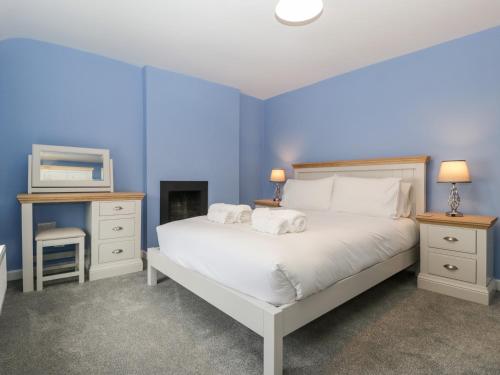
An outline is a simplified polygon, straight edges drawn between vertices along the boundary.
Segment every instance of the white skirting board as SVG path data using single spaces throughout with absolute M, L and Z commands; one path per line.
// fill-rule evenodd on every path
M 0 315 L 2 310 L 3 304 L 5 298 L 7 287 L 7 277 L 6 258 L 6 254 L 5 245 L 0 245 Z
M 17 269 L 19 270 L 12 270 L 7 272 L 7 281 L 10 281 L 22 279 L 22 269 Z
M 22 279 L 22 269 L 17 269 L 19 270 L 12 270 L 7 272 L 7 280 L 10 281 Z M 497 291 L 500 291 L 500 279 L 496 279 L 496 287 Z M 142 250 L 142 257 L 143 259 L 146 258 L 147 251 Z
M 12 270 L 7 272 L 7 281 L 12 281 L 22 279 L 22 269 L 18 269 L 16 270 Z M 145 250 L 141 250 L 141 255 L 142 259 L 147 259 L 147 253 Z

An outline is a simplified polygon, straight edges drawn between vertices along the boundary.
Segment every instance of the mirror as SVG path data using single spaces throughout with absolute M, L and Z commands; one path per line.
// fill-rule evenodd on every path
M 109 150 L 59 146 L 37 145 L 33 145 L 32 164 L 32 188 L 51 188 L 51 191 L 75 191 L 71 188 L 97 189 L 91 191 L 108 191 L 111 185 Z
M 103 181 L 103 156 L 98 154 L 83 154 L 67 152 L 49 151 L 40 151 L 40 181 Z

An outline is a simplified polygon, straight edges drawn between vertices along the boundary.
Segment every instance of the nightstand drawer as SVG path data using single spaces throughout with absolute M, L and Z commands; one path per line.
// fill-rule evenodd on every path
M 99 262 L 100 264 L 119 261 L 129 259 L 134 256 L 134 241 L 125 241 L 115 242 L 104 244 L 99 245 Z
M 129 215 L 135 213 L 135 201 L 114 201 L 110 202 L 100 202 L 99 212 L 101 216 L 122 215 Z
M 99 239 L 106 239 L 128 237 L 134 236 L 135 233 L 134 228 L 134 219 L 130 218 L 131 219 L 121 219 L 105 220 L 101 220 L 99 224 L 99 233 L 100 231 Z
M 476 259 L 471 259 L 451 256 L 429 252 L 429 273 L 434 275 L 463 281 L 471 283 L 476 283 Z
M 467 253 L 476 254 L 476 230 L 472 229 L 447 226 L 442 226 L 430 225 L 428 231 L 428 246 L 430 247 L 443 249 Z

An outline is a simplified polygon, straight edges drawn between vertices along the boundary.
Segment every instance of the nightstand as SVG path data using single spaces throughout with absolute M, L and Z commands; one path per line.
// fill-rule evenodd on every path
M 483 304 L 489 304 L 496 288 L 496 284 L 493 275 L 493 227 L 497 219 L 497 217 L 464 215 L 463 217 L 450 217 L 442 213 L 425 213 L 415 217 L 420 223 L 420 272 L 418 278 L 418 287 L 424 289 Z
M 275 208 L 280 207 L 280 203 L 279 201 L 275 201 L 271 199 L 259 199 L 254 201 L 255 207 L 255 208 L 259 208 L 268 207 Z

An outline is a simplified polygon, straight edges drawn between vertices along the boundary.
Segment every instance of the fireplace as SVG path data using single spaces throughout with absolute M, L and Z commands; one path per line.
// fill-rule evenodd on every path
M 207 214 L 208 206 L 208 181 L 160 181 L 160 225 L 169 222 Z

